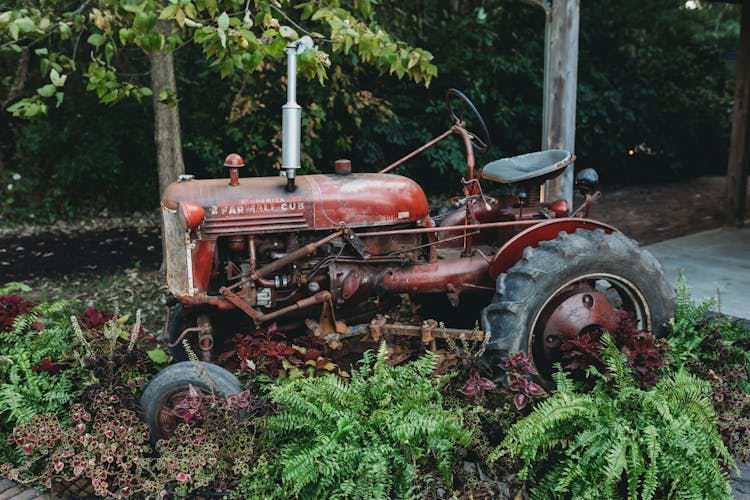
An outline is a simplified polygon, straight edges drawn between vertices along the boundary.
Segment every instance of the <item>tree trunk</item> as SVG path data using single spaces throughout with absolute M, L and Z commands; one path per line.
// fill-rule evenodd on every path
M 736 65 L 736 80 L 733 107 L 729 157 L 726 181 L 725 224 L 740 227 L 744 225 L 745 218 L 748 174 L 750 159 L 750 28 L 750 5 L 743 4 L 742 9 L 740 35 L 738 45 L 738 57 Z
M 151 80 L 151 88 L 153 92 L 154 127 L 154 137 L 156 148 L 160 199 L 167 186 L 178 179 L 185 171 L 182 151 L 180 121 L 176 95 L 177 91 L 174 69 L 174 62 L 172 53 L 162 50 L 161 51 L 150 54 Z M 174 98 L 174 103 L 168 105 L 159 101 L 159 94 L 165 89 L 171 92 Z M 164 242 L 162 237 L 162 272 L 166 269 L 165 263 Z M 157 30 L 163 33 L 167 31 L 167 26 L 161 20 Z
M 29 57 L 29 47 L 24 47 L 17 63 L 16 70 L 13 82 L 6 97 L 0 105 L 0 137 L 7 138 L 11 137 L 10 115 L 4 110 L 19 97 L 23 90 L 29 73 L 28 69 Z M 0 145 L 0 175 L 4 170 L 4 149 L 10 150 L 10 145 L 7 143 Z

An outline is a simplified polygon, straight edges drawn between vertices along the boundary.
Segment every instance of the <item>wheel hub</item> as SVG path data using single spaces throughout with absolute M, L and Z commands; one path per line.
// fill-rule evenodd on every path
M 618 327 L 620 319 L 620 314 L 612 305 L 605 294 L 592 289 L 585 288 L 573 291 L 565 295 L 549 316 L 542 334 L 542 346 L 547 359 L 559 352 L 561 346 L 565 339 L 574 337 L 590 329 L 597 328 L 611 331 Z
M 175 413 L 174 408 L 188 396 L 188 389 L 184 389 L 177 392 L 170 396 L 164 405 L 158 411 L 156 424 L 157 428 L 157 434 L 161 437 L 167 437 L 173 435 L 179 423 L 179 419 Z

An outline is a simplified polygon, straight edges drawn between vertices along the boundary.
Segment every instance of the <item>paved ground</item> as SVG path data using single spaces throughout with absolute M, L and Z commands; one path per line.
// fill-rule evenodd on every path
M 672 285 L 676 284 L 680 272 L 684 273 L 693 295 L 696 299 L 718 297 L 717 307 L 721 313 L 741 318 L 750 319 L 750 224 L 742 228 L 720 228 L 664 241 L 646 246 L 662 263 L 668 280 Z
M 741 477 L 734 477 L 731 481 L 733 497 L 736 500 L 750 500 L 750 463 L 746 462 L 742 464 L 739 464 Z

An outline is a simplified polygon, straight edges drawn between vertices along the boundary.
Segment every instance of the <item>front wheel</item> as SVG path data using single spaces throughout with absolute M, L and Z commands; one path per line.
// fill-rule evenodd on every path
M 497 357 L 523 351 L 531 356 L 541 379 L 549 385 L 554 364 L 562 359 L 560 348 L 565 339 L 592 330 L 612 330 L 618 326 L 622 312 L 629 313 L 639 329 L 652 332 L 657 336 L 664 336 L 674 307 L 674 295 L 666 283 L 661 266 L 651 253 L 639 248 L 634 241 L 618 233 L 608 234 L 601 230 L 591 231 L 579 229 L 573 234 L 562 233 L 554 240 L 540 242 L 537 248 L 526 248 L 521 260 L 497 278 L 496 291 L 491 304 L 482 311 L 482 327 L 492 335 L 488 351 Z
M 196 387 L 205 393 L 223 397 L 242 392 L 242 388 L 237 378 L 227 370 L 211 363 L 196 361 L 183 361 L 169 366 L 157 374 L 147 387 L 141 398 L 141 404 L 144 414 L 144 420 L 149 425 L 152 445 L 160 439 L 170 437 L 181 420 L 175 414 L 173 410 L 175 406 L 187 396 L 190 386 Z

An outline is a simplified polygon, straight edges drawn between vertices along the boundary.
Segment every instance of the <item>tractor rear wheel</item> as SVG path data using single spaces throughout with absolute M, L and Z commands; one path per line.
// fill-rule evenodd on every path
M 573 235 L 563 232 L 554 240 L 540 242 L 537 248 L 526 248 L 520 261 L 497 278 L 496 291 L 491 304 L 482 311 L 482 327 L 492 333 L 487 353 L 495 358 L 518 352 L 524 352 L 530 355 L 542 381 L 549 386 L 555 363 L 562 360 L 560 348 L 565 339 L 595 329 L 611 330 L 619 326 L 622 311 L 629 313 L 639 329 L 652 332 L 659 337 L 665 335 L 675 302 L 674 295 L 665 281 L 661 266 L 650 252 L 640 249 L 634 241 L 618 233 L 608 234 L 601 230 L 592 231 L 579 229 Z

